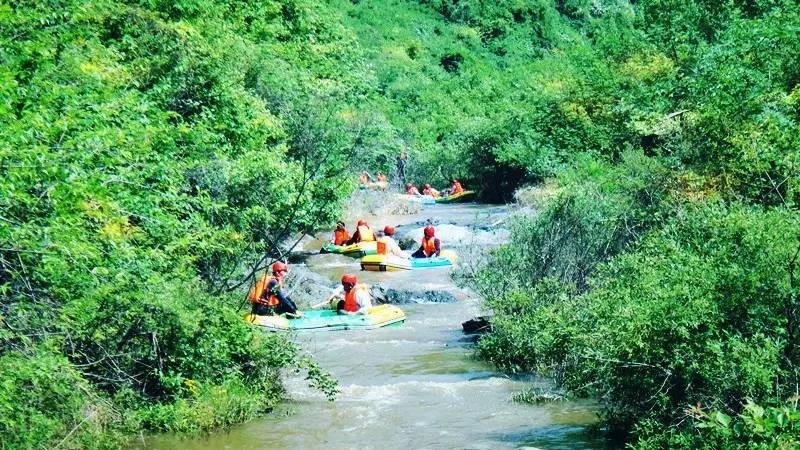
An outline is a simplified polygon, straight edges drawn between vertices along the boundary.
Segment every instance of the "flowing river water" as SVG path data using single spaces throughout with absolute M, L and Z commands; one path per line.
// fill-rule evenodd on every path
M 450 268 L 384 273 L 360 272 L 358 260 L 339 255 L 310 254 L 321 246 L 322 240 L 304 241 L 302 250 L 311 255 L 304 259 L 308 269 L 334 283 L 346 272 L 358 273 L 359 281 L 405 292 L 438 291 L 450 293 L 456 301 L 400 304 L 408 319 L 402 326 L 365 331 L 314 332 L 294 335 L 293 339 L 338 379 L 341 392 L 335 402 L 329 402 L 319 393 L 307 387 L 302 377 L 287 377 L 286 386 L 291 400 L 265 418 L 206 436 L 189 439 L 172 435 L 148 437 L 144 447 L 150 449 L 308 449 L 323 448 L 340 449 L 363 448 L 389 449 L 426 448 L 489 449 L 514 448 L 567 449 L 605 448 L 602 439 L 589 432 L 588 427 L 596 421 L 597 408 L 593 403 L 570 401 L 533 405 L 511 401 L 512 394 L 534 387 L 549 387 L 548 381 L 529 376 L 508 377 L 472 355 L 473 339 L 462 332 L 461 323 L 482 313 L 479 300 L 471 292 L 457 287 L 450 278 Z M 461 256 L 476 246 L 490 246 L 507 240 L 508 232 L 501 227 L 509 212 L 509 206 L 458 204 L 428 206 L 413 214 L 374 218 L 370 222 L 377 229 L 388 223 L 398 225 L 398 236 L 416 236 L 427 221 L 433 222 L 446 248 L 454 248 Z

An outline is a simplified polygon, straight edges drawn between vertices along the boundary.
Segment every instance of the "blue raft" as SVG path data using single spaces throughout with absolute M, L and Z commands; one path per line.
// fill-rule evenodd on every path
M 362 270 L 373 271 L 395 271 L 425 269 L 432 268 L 450 266 L 454 264 L 457 258 L 455 252 L 448 250 L 443 250 L 439 257 L 406 259 L 391 255 L 368 255 L 361 259 L 361 266 Z

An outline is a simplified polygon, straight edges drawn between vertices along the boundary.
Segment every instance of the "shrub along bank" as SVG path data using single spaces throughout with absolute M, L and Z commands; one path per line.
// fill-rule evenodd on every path
M 703 204 L 671 209 L 675 216 L 618 255 L 595 267 L 584 291 L 557 270 L 549 271 L 530 257 L 526 262 L 527 276 L 539 277 L 537 281 L 525 280 L 531 287 L 517 286 L 503 292 L 489 291 L 488 307 L 495 311 L 494 331 L 480 341 L 479 353 L 508 370 L 536 370 L 555 376 L 558 382 L 575 394 L 600 398 L 605 406 L 604 418 L 611 431 L 621 433 L 634 432 L 641 448 L 717 446 L 720 442 L 746 446 L 759 441 L 797 445 L 796 373 L 797 353 L 795 262 L 798 257 L 800 225 L 791 212 L 765 211 L 739 205 Z M 743 408 L 749 401 L 788 409 L 779 419 L 759 416 L 758 420 L 778 420 L 755 429 L 755 440 L 735 444 L 731 417 L 752 412 Z M 489 286 L 498 284 L 488 275 L 479 280 Z M 498 265 L 503 259 L 493 256 L 490 263 Z M 569 257 L 555 256 L 565 265 Z M 736 427 L 749 426 L 743 418 Z M 513 270 L 511 278 L 518 279 L 520 273 Z M 540 222 L 532 228 L 547 226 Z
M 353 37 L 338 25 L 338 12 L 301 2 L 172 2 L 66 1 L 7 2 L 0 6 L 0 130 L 0 433 L 3 448 L 106 447 L 119 446 L 125 433 L 143 430 L 204 430 L 247 420 L 270 409 L 282 396 L 279 372 L 285 368 L 307 368 L 311 382 L 333 396 L 336 384 L 283 338 L 262 335 L 241 321 L 238 309 L 252 272 L 280 255 L 285 236 L 333 221 L 350 186 L 347 175 L 355 149 L 369 145 L 371 125 L 359 120 L 357 104 L 360 56 Z
M 522 38 L 540 51 L 531 71 L 521 76 L 515 95 L 531 98 L 516 111 L 530 109 L 529 120 L 511 122 L 513 133 L 493 133 L 495 145 L 480 147 L 505 164 L 525 168 L 528 182 L 549 176 L 549 190 L 554 192 L 535 217 L 519 218 L 512 226 L 512 243 L 491 252 L 485 268 L 464 278 L 485 295 L 487 307 L 495 312 L 494 331 L 480 341 L 478 353 L 510 371 L 536 370 L 551 375 L 573 394 L 599 398 L 604 406 L 603 418 L 608 430 L 638 448 L 792 448 L 798 445 L 798 307 L 797 261 L 800 248 L 796 187 L 800 177 L 798 34 L 800 19 L 795 1 L 731 2 L 721 5 L 698 1 L 584 2 L 458 2 L 430 2 L 445 17 L 480 31 L 483 47 L 504 47 L 503 58 L 513 63 L 520 30 L 536 27 L 535 38 Z M 525 89 L 525 76 L 538 77 L 534 88 Z M 525 146 L 513 145 L 515 139 L 528 135 Z

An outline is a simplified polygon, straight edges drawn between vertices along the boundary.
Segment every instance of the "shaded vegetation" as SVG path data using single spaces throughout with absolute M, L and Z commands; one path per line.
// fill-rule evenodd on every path
M 630 6 L 622 3 L 560 4 L 549 15 L 579 34 L 568 40 L 556 39 L 542 57 L 562 92 L 570 92 L 554 102 L 570 118 L 546 129 L 541 126 L 559 115 L 550 110 L 549 118 L 532 124 L 542 142 L 558 142 L 559 153 L 542 154 L 536 141 L 512 154 L 510 145 L 491 148 L 500 160 L 530 168 L 549 167 L 543 171 L 528 171 L 528 180 L 549 176 L 549 196 L 535 196 L 542 211 L 533 217 L 519 217 L 512 226 L 512 243 L 492 252 L 484 269 L 464 274 L 465 280 L 482 292 L 494 313 L 493 332 L 480 339 L 479 353 L 509 371 L 537 371 L 551 375 L 573 394 L 599 398 L 604 406 L 604 420 L 610 432 L 638 448 L 791 448 L 798 445 L 797 402 L 799 356 L 797 260 L 800 252 L 796 188 L 798 181 L 798 52 L 800 16 L 795 2 L 729 2 L 723 5 L 696 2 L 642 1 Z M 481 2 L 436 3 L 438 10 L 452 19 L 490 31 L 500 19 L 502 31 L 527 26 L 517 4 L 495 5 L 508 11 L 486 22 L 486 11 L 495 7 Z M 490 34 L 494 41 L 508 39 L 508 31 Z M 542 97 L 548 84 L 532 96 Z M 562 139 L 576 137 L 574 145 Z
M 507 370 L 539 370 L 553 376 L 574 394 L 600 397 L 609 429 L 639 448 L 789 446 L 796 445 L 798 372 L 797 183 L 800 176 L 800 9 L 792 0 L 707 2 L 699 0 L 539 0 L 183 1 L 11 1 L 0 6 L 0 326 L 2 381 L 0 429 L 8 447 L 110 447 L 132 430 L 203 430 L 242 421 L 268 410 L 281 396 L 279 372 L 284 367 L 307 368 L 313 383 L 332 394 L 332 380 L 281 338 L 260 336 L 239 320 L 237 309 L 254 273 L 286 253 L 290 237 L 332 223 L 351 188 L 350 173 L 363 168 L 391 173 L 397 152 L 407 150 L 410 181 L 443 185 L 455 176 L 489 200 L 507 200 L 520 184 L 546 182 L 551 195 L 542 198 L 540 214 L 513 223 L 513 243 L 491 253 L 489 268 L 469 275 L 495 313 L 494 332 L 481 339 L 479 352 Z
M 242 321 L 237 310 L 253 274 L 283 254 L 286 237 L 332 221 L 350 187 L 345 177 L 357 146 L 369 146 L 372 125 L 342 112 L 359 98 L 350 65 L 333 62 L 355 46 L 352 36 L 336 25 L 338 13 L 300 3 L 55 1 L 6 3 L 0 7 L 2 27 L 0 118 L 0 293 L 0 356 L 3 360 L 0 431 L 6 448 L 117 446 L 115 430 L 202 430 L 239 422 L 269 410 L 282 396 L 279 373 L 285 367 L 307 368 L 313 382 L 331 394 L 336 390 L 329 377 L 282 338 L 265 337 Z

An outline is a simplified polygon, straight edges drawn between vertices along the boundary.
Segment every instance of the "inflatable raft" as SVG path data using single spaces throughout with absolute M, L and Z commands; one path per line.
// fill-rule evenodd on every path
M 330 242 L 326 242 L 320 251 L 320 253 L 335 253 L 353 257 L 362 257 L 368 255 L 373 255 L 377 253 L 377 241 L 367 241 L 365 242 L 360 242 L 355 244 L 342 246 L 337 246 Z
M 476 193 L 473 191 L 466 190 L 461 193 L 442 197 L 435 199 L 435 203 L 450 203 L 464 201 L 472 196 Z
M 449 266 L 453 265 L 457 258 L 455 252 L 448 250 L 443 250 L 439 257 L 405 259 L 392 255 L 369 255 L 362 258 L 361 263 L 362 270 L 373 271 L 395 271 L 425 269 L 430 268 Z
M 247 322 L 260 326 L 272 331 L 286 331 L 290 330 L 307 331 L 335 331 L 353 329 L 366 330 L 401 324 L 405 321 L 406 317 L 403 311 L 394 305 L 380 305 L 369 308 L 368 314 L 341 315 L 331 309 L 304 311 L 304 317 L 293 319 L 288 319 L 282 315 L 259 316 L 247 313 L 244 318 Z

